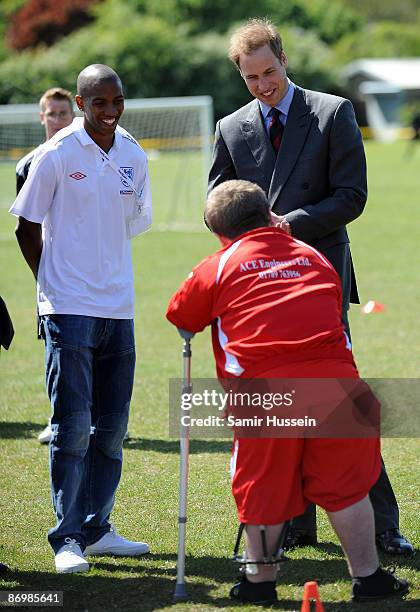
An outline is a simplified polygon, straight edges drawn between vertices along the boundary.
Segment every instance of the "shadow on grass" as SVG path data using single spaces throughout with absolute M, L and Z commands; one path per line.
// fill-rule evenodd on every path
M 132 438 L 124 443 L 124 450 L 137 450 L 150 451 L 167 454 L 168 453 L 179 454 L 180 447 L 179 440 L 175 439 L 168 440 L 164 439 Z M 228 440 L 200 440 L 190 440 L 190 454 L 211 453 L 231 453 L 232 442 Z
M 98 558 L 92 562 L 90 573 L 60 575 L 50 572 L 26 572 L 13 570 L 2 576 L 4 589 L 31 591 L 64 591 L 64 609 L 73 612 L 85 611 L 116 610 L 147 612 L 164 608 L 171 604 L 175 585 L 175 554 L 151 555 L 138 559 L 120 559 Z M 188 556 L 186 560 L 186 583 L 188 595 L 187 607 L 191 609 L 199 605 L 207 605 L 214 609 L 238 605 L 228 599 L 229 591 L 237 576 L 237 565 L 227 559 L 207 556 L 199 557 Z M 301 601 L 287 598 L 287 585 L 299 588 L 299 592 L 303 592 L 303 584 L 308 580 L 317 580 L 321 591 L 333 587 L 335 582 L 348 578 L 345 563 L 342 559 L 324 560 L 300 559 L 282 564 L 279 582 L 280 601 L 276 607 L 285 610 L 300 610 Z M 415 600 L 402 601 L 396 599 L 381 602 L 381 611 L 418 610 L 420 601 Z M 326 611 L 361 612 L 360 605 L 345 601 L 329 603 L 324 596 L 323 601 Z
M 0 423 L 0 438 L 8 439 L 27 438 L 25 439 L 36 437 L 39 432 L 46 426 L 46 421 L 44 425 L 37 423 L 25 421 L 23 422 L 4 421 Z
M 287 561 L 281 563 L 279 574 L 279 584 L 300 585 L 309 580 L 317 580 L 321 584 L 335 582 L 349 579 L 347 565 L 340 547 L 330 543 L 317 546 L 315 550 L 325 550 L 329 555 L 337 553 L 337 559 L 304 558 L 305 550 L 300 549 L 300 557 L 292 557 L 292 553 L 288 553 Z M 230 583 L 238 574 L 240 565 L 226 557 L 214 557 L 206 556 L 200 557 L 186 556 L 186 571 L 189 575 Z M 416 557 L 393 560 L 389 563 L 389 558 L 384 557 L 381 561 L 382 567 L 393 566 L 398 574 L 398 568 L 420 569 L 420 563 Z M 147 557 L 159 563 L 170 561 L 176 562 L 176 555 L 151 554 Z M 154 573 L 160 569 L 153 568 Z
M 131 438 L 124 443 L 124 450 L 136 450 L 151 451 L 165 454 L 168 453 L 179 454 L 180 447 L 179 440 L 175 439 L 169 440 L 161 439 Z M 23 438 L 25 439 L 36 438 L 40 431 L 44 429 L 46 423 L 42 425 L 38 423 L 23 421 L 25 422 L 4 421 L 0 423 L 0 439 L 14 439 Z M 230 453 L 232 442 L 228 440 L 190 440 L 190 454 L 213 453 Z
M 380 564 L 384 569 L 391 570 L 393 567 L 398 575 L 398 568 L 406 569 L 404 568 L 411 569 L 415 571 L 420 571 L 420 556 L 416 555 L 411 557 L 407 556 L 398 556 L 386 554 L 380 552 L 379 555 Z M 343 560 L 343 552 L 340 546 L 334 543 L 328 542 L 323 542 L 307 548 L 309 555 L 311 550 L 327 553 L 330 556 L 337 556 L 337 559 Z M 301 548 L 286 553 L 289 560 L 297 563 L 306 562 L 305 554 L 305 548 Z M 327 561 L 322 560 L 321 563 L 325 563 Z M 284 565 L 281 566 L 283 569 Z

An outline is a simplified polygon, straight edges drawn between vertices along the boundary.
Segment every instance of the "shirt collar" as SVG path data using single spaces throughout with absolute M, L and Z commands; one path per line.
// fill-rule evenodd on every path
M 94 145 L 98 146 L 92 139 L 89 135 L 84 128 L 84 122 L 83 117 L 76 117 L 71 125 L 74 127 L 75 133 L 79 141 L 83 146 Z M 117 124 L 114 141 L 110 151 L 108 152 L 110 153 L 112 149 L 118 150 L 122 141 L 122 135 L 119 127 Z
M 275 107 L 287 118 L 291 103 L 293 98 L 295 87 L 294 83 L 287 79 L 288 83 L 288 89 L 285 95 Z M 258 99 L 260 109 L 264 119 L 265 120 L 272 107 L 267 105 Z

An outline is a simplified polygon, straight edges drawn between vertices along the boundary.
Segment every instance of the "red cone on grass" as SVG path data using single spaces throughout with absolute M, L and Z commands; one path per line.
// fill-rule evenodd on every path
M 311 601 L 315 601 L 315 612 L 326 612 L 320 598 L 318 590 L 318 586 L 316 581 L 305 582 L 304 588 L 302 604 L 301 608 L 301 612 L 311 612 Z
M 361 310 L 363 314 L 369 314 L 375 312 L 383 312 L 385 309 L 385 305 L 381 303 L 374 300 L 369 300 L 365 305 L 361 307 Z

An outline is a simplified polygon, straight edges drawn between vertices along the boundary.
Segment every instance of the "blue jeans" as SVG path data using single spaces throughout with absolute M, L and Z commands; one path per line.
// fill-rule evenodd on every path
M 57 520 L 56 526 L 49 531 L 48 539 L 55 552 L 63 545 L 66 537 L 75 538 L 82 548 L 97 541 L 110 529 L 109 516 L 114 504 L 115 493 L 121 476 L 123 439 L 127 429 L 129 409 L 133 385 L 135 362 L 134 324 L 132 320 L 118 320 L 76 315 L 47 315 L 40 318 L 46 349 L 46 384 L 53 412 L 51 425 L 53 434 L 50 445 L 50 467 L 52 500 Z

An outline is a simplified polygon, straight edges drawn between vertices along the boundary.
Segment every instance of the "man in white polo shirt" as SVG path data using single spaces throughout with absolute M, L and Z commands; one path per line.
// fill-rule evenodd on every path
M 136 141 L 117 124 L 124 109 L 124 99 L 121 82 L 117 74 L 107 66 L 96 64 L 84 69 L 78 76 L 76 103 L 84 115 L 48 141 L 33 161 L 30 175 L 10 210 L 18 219 L 16 234 L 22 252 L 37 281 L 38 306 L 46 349 L 46 384 L 53 411 L 50 456 L 52 495 L 57 522 L 48 535 L 58 572 L 78 572 L 90 569 L 84 555 L 138 555 L 150 551 L 147 544 L 127 540 L 119 535 L 109 521 L 122 468 L 122 443 L 127 427 L 135 364 L 134 328 L 134 296 L 130 238 L 151 226 L 151 197 L 146 155 Z

